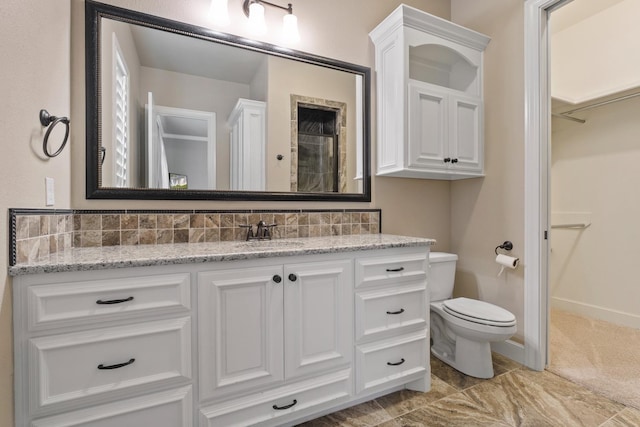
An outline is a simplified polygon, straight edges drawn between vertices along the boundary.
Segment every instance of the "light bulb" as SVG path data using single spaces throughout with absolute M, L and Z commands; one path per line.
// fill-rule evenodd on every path
M 249 28 L 252 34 L 259 35 L 264 35 L 267 29 L 265 19 L 265 9 L 263 5 L 256 2 L 252 2 L 249 7 Z
M 229 19 L 228 8 L 228 0 L 212 0 L 210 10 L 210 16 L 214 23 L 220 26 L 226 26 L 230 23 Z
M 298 31 L 297 18 L 294 14 L 286 14 L 283 18 L 283 30 L 282 32 L 283 40 L 288 43 L 296 43 L 300 41 L 300 36 Z

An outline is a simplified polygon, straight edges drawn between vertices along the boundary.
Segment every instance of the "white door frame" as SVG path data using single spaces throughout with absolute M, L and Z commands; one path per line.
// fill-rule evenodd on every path
M 549 228 L 549 223 L 550 121 L 549 47 L 548 20 L 550 11 L 572 0 L 525 0 L 525 148 L 525 257 L 527 261 L 524 274 L 524 331 L 525 347 L 524 364 L 532 369 L 543 370 L 548 362 L 548 310 L 549 306 L 548 281 L 549 242 L 546 238 Z

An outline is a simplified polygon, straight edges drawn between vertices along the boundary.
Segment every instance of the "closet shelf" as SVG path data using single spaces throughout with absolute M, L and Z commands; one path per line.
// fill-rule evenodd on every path
M 586 120 L 570 116 L 575 113 L 603 106 L 622 101 L 626 100 L 640 96 L 640 91 L 635 92 L 596 102 L 567 111 L 552 114 L 552 116 L 577 122 L 585 124 Z

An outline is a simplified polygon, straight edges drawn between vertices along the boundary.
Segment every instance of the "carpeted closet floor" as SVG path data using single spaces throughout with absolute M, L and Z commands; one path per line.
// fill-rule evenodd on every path
M 608 322 L 592 319 L 560 310 L 552 309 L 550 327 L 550 364 L 547 370 L 618 402 L 640 409 L 640 330 L 616 325 Z

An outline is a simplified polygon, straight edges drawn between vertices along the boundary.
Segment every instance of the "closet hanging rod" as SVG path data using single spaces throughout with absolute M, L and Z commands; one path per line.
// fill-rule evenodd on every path
M 559 113 L 553 113 L 552 116 L 555 117 L 572 121 L 577 122 L 582 124 L 586 123 L 586 120 L 568 116 L 565 115 L 563 115 L 567 113 L 563 113 L 557 114 Z
M 551 228 L 554 229 L 585 229 L 587 228 L 592 224 L 588 223 L 569 223 L 567 224 L 560 224 L 552 225 Z
M 606 105 L 621 101 L 639 96 L 640 96 L 640 92 L 637 92 L 622 96 L 608 100 L 599 102 L 585 106 L 561 113 L 561 115 L 565 115 L 572 114 L 577 112 L 586 110 Z

